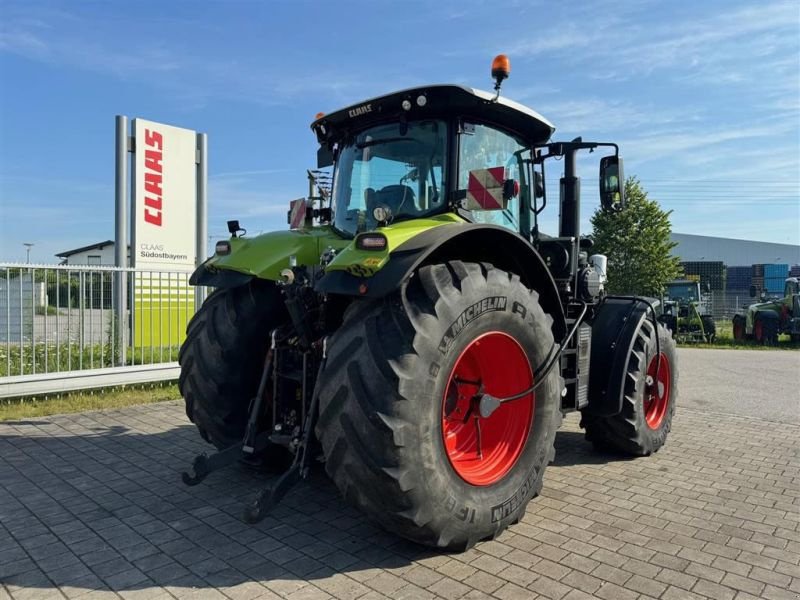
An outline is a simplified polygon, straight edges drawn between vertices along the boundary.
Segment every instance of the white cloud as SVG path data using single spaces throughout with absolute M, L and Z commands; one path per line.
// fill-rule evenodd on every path
M 87 21 L 76 15 L 57 11 L 42 11 L 38 19 L 9 15 L 0 23 L 0 51 L 14 54 L 39 62 L 109 75 L 121 80 L 145 81 L 148 86 L 164 89 L 185 108 L 201 108 L 212 98 L 243 100 L 265 106 L 285 104 L 302 97 L 319 97 L 335 104 L 343 105 L 366 96 L 385 92 L 387 86 L 373 73 L 354 73 L 352 69 L 328 69 L 323 72 L 313 65 L 287 76 L 284 65 L 258 57 L 221 58 L 215 55 L 203 55 L 203 47 L 188 48 L 145 39 L 137 44 L 134 37 L 127 36 L 124 45 L 117 39 L 86 33 L 109 30 L 110 23 Z M 405 74 L 392 78 L 392 87 L 413 81 Z
M 666 157 L 672 157 L 684 153 L 714 151 L 714 146 L 730 142 L 742 143 L 748 140 L 768 139 L 794 131 L 797 127 L 793 123 L 782 121 L 776 121 L 747 126 L 736 123 L 712 129 L 678 131 L 661 135 L 654 135 L 648 134 L 640 136 L 629 137 L 619 143 L 630 149 L 629 153 L 644 160 L 650 161 Z

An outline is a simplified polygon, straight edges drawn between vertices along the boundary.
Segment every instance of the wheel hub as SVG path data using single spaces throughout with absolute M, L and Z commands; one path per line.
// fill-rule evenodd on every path
M 533 386 L 533 375 L 529 360 L 521 345 L 510 335 L 500 332 L 489 332 L 473 340 L 462 352 L 452 369 L 442 403 L 442 433 L 444 446 L 449 462 L 458 475 L 468 483 L 478 486 L 490 485 L 502 479 L 513 467 L 525 447 L 532 423 L 536 396 L 531 393 L 509 402 L 501 402 L 499 398 L 512 396 Z
M 645 380 L 644 407 L 645 421 L 650 429 L 658 429 L 662 423 L 669 407 L 670 400 L 670 386 L 671 368 L 666 354 L 662 352 L 650 360 Z

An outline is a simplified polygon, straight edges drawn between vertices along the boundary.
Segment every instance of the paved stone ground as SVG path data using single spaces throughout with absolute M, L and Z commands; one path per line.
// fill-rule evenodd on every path
M 654 457 L 632 460 L 593 453 L 578 431 L 577 418 L 571 415 L 558 435 L 556 463 L 547 470 L 544 494 L 530 505 L 525 519 L 496 540 L 459 555 L 438 555 L 394 538 L 368 524 L 342 501 L 321 472 L 294 490 L 271 516 L 255 527 L 238 520 L 243 505 L 266 479 L 237 468 L 211 476 L 203 485 L 189 489 L 180 484 L 179 474 L 196 452 L 206 449 L 183 415 L 181 403 L 173 402 L 108 412 L 77 414 L 0 425 L 0 598 L 217 598 L 362 599 L 486 598 L 619 599 L 652 598 L 775 599 L 800 597 L 800 426 L 680 409 L 668 445 Z

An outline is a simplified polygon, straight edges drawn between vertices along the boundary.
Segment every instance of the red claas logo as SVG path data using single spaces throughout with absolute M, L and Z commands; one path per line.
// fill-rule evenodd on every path
M 144 176 L 145 186 L 144 215 L 145 222 L 152 224 L 158 227 L 162 227 L 162 207 L 163 195 L 162 191 L 163 175 L 163 137 L 161 133 L 145 129 L 145 172 Z

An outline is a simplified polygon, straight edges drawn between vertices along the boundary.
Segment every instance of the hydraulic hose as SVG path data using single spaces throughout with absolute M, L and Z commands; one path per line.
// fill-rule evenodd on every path
M 522 398 L 534 392 L 543 382 L 562 354 L 565 348 L 578 329 L 588 309 L 588 305 L 582 301 L 582 310 L 571 329 L 561 342 L 560 347 L 556 350 L 559 345 L 554 343 L 549 352 L 548 357 L 534 372 L 534 385 L 527 389 L 516 394 L 500 398 L 484 393 L 479 394 L 479 413 L 485 418 L 491 415 L 501 404 Z M 658 323 L 655 308 L 649 300 L 638 296 L 604 296 L 603 301 L 614 299 L 629 300 L 646 305 L 651 316 L 656 338 L 656 352 L 657 356 L 656 369 L 654 380 L 657 384 L 661 359 L 660 338 L 658 332 Z M 631 310 L 635 307 L 635 303 Z
M 554 343 L 551 347 L 547 357 L 541 365 L 534 370 L 534 385 L 529 388 L 514 395 L 500 398 L 484 393 L 479 394 L 479 413 L 485 418 L 489 416 L 503 403 L 519 399 L 524 397 L 532 393 L 545 381 L 546 377 L 560 358 L 566 346 L 575 334 L 583 319 L 588 309 L 588 305 L 584 302 L 581 302 L 582 309 L 573 326 L 559 344 Z

